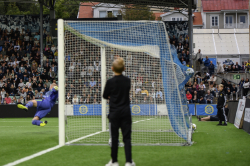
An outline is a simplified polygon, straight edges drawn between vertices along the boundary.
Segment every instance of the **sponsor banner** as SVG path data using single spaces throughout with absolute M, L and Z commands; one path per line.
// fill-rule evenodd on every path
M 217 58 L 218 63 L 219 62 L 221 62 L 222 66 L 224 63 L 226 66 L 234 64 L 236 64 L 237 61 L 239 65 L 240 63 L 240 58 Z
M 192 115 L 196 115 L 195 112 L 195 104 L 188 104 L 189 109 L 189 113 Z
M 243 99 L 240 99 L 239 101 L 237 110 L 234 123 L 235 127 L 239 129 L 242 128 L 242 123 L 243 125 L 242 121 L 242 117 L 245 107 L 245 101 L 247 100 Z
M 244 121 L 250 123 L 250 108 L 245 108 L 245 112 Z
M 87 104 L 85 105 L 73 105 L 73 114 L 76 115 L 102 115 L 102 109 L 101 104 Z M 130 107 L 132 115 L 157 115 L 157 105 L 151 104 L 139 104 L 137 105 L 130 105 Z M 108 113 L 108 106 L 107 104 L 107 115 Z
M 196 115 L 208 115 L 206 116 L 213 115 L 217 115 L 217 110 L 216 106 L 218 105 L 215 104 L 197 104 L 196 107 Z

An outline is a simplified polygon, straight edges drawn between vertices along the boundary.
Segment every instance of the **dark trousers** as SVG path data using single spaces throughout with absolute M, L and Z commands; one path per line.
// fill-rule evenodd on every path
M 248 93 L 249 88 L 244 88 L 243 91 L 243 96 L 246 96 Z
M 218 108 L 217 116 L 219 119 L 219 123 L 222 123 L 222 121 L 226 122 L 224 123 L 227 124 L 227 119 L 225 111 L 225 110 L 224 106 L 223 108 Z
M 119 128 L 121 128 L 122 133 L 123 137 L 123 141 L 125 145 L 124 147 L 125 147 L 126 162 L 128 162 L 132 163 L 131 144 L 131 133 L 132 121 L 131 117 L 130 110 L 125 112 L 129 112 L 128 113 L 116 112 L 110 112 L 109 116 L 110 128 L 111 134 L 110 132 L 112 145 L 111 147 L 111 151 L 112 163 L 117 162 L 118 146 L 119 132 Z

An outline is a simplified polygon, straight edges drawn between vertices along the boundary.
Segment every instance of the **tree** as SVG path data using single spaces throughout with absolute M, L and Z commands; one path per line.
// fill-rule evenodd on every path
M 71 0 L 57 0 L 55 4 L 55 11 L 56 17 L 57 19 L 61 18 L 65 19 L 70 18 L 77 18 L 79 7 L 80 6 L 77 6 L 78 4 L 79 5 L 81 1 Z M 76 6 L 75 6 L 70 4 L 77 4 Z
M 147 6 L 131 5 L 125 5 L 125 6 L 120 13 L 121 14 L 123 19 L 126 20 L 155 20 L 155 16 L 151 10 L 150 12 L 150 10 Z

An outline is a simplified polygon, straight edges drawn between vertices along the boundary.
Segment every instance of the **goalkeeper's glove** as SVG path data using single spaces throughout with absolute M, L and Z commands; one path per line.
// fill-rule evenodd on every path
M 57 92 L 58 90 L 58 86 L 54 86 L 54 88 Z

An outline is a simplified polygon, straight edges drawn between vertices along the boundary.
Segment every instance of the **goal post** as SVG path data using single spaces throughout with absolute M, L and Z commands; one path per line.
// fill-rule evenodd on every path
M 59 144 L 108 145 L 109 135 L 109 126 L 107 117 L 109 110 L 108 100 L 103 99 L 102 96 L 107 79 L 111 78 L 113 75 L 111 68 L 113 60 L 119 56 L 124 58 L 126 70 L 122 73 L 131 79 L 130 104 L 132 119 L 132 145 L 182 145 L 191 144 L 190 119 L 184 86 L 190 77 L 189 72 L 190 68 L 185 67 L 180 63 L 176 54 L 170 47 L 167 34 L 164 23 L 159 21 L 79 21 L 70 21 L 58 19 L 58 62 L 59 68 L 58 72 L 59 96 Z M 122 142 L 122 135 L 120 134 L 119 142 Z
M 58 97 L 59 95 L 58 102 L 58 108 L 59 114 L 58 112 L 59 126 L 59 145 L 65 145 L 65 96 L 65 82 L 64 61 L 65 57 L 64 59 L 64 23 L 63 19 L 58 19 L 58 23 L 57 21 L 58 27 Z

